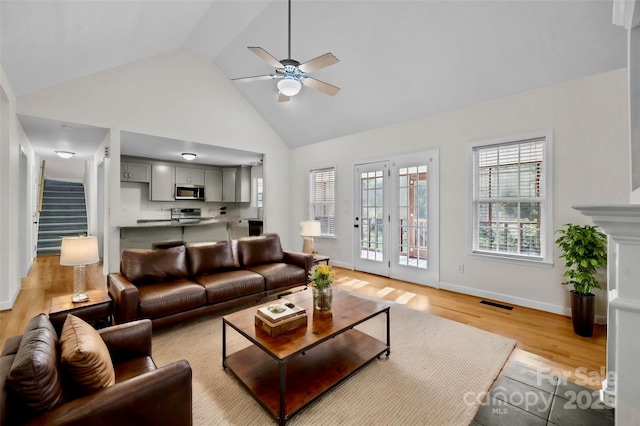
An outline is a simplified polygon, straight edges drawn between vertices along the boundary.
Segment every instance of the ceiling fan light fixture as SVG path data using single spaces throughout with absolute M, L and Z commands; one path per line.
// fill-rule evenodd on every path
M 74 152 L 66 151 L 55 151 L 56 154 L 60 157 L 66 159 L 70 158 L 76 154 Z
M 296 95 L 300 92 L 302 84 L 295 78 L 284 78 L 277 83 L 278 90 L 282 94 L 291 97 Z
M 197 155 L 194 153 L 181 153 L 182 157 L 186 160 L 191 161 L 195 159 Z
M 320 91 L 331 96 L 335 95 L 341 90 L 337 87 L 313 78 L 309 77 L 308 73 L 334 64 L 340 61 L 331 53 L 326 53 L 302 64 L 291 57 L 291 0 L 288 0 L 288 56 L 286 59 L 278 60 L 262 48 L 248 46 L 248 49 L 275 68 L 275 74 L 261 75 L 251 77 L 233 78 L 234 81 L 247 82 L 278 79 L 277 87 L 279 91 L 278 102 L 288 102 L 291 98 L 299 93 L 303 84 Z

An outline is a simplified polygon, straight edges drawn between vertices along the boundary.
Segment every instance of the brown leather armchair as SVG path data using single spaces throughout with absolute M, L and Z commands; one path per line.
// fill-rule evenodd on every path
M 61 401 L 52 408 L 34 414 L 14 392 L 8 381 L 9 374 L 23 337 L 28 335 L 29 329 L 23 335 L 8 339 L 0 356 L 0 424 L 5 425 L 27 424 L 32 425 L 139 425 L 143 424 L 192 425 L 192 371 L 187 361 L 183 360 L 157 368 L 151 356 L 151 320 L 140 320 L 98 330 L 110 353 L 115 372 L 115 384 L 93 393 L 75 398 L 63 389 Z M 57 336 L 52 337 L 50 332 L 45 329 L 36 340 L 49 340 L 57 342 Z M 64 373 L 57 354 L 57 367 L 62 378 L 60 382 L 65 385 Z M 49 320 L 41 314 L 44 319 L 36 317 L 41 324 Z

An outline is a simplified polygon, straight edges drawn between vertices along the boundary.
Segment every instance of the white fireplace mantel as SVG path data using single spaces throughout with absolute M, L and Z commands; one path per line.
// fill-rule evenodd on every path
M 603 382 L 602 397 L 605 402 L 616 406 L 616 425 L 637 424 L 640 414 L 640 204 L 598 204 L 596 205 L 578 205 L 573 208 L 590 217 L 595 225 L 599 226 L 608 235 L 609 245 L 608 251 L 609 255 L 607 271 L 608 284 L 607 376 Z

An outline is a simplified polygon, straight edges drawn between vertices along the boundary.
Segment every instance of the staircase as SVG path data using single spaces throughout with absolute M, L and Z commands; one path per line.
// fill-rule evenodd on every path
M 58 181 L 45 179 L 44 186 L 42 210 L 40 214 L 37 249 L 37 256 L 60 254 L 61 241 L 62 237 L 77 236 L 83 236 L 87 234 L 87 218 L 84 188 L 82 183 Z

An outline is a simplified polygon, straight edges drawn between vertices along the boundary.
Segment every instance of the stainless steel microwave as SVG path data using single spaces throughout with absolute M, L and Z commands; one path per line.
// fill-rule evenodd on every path
M 200 185 L 176 185 L 175 194 L 175 200 L 205 200 L 205 190 L 204 186 Z

